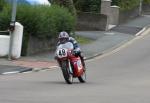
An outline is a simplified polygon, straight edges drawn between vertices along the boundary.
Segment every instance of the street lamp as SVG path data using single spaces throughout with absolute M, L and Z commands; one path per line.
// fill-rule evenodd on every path
M 13 32 L 15 28 L 16 16 L 17 4 L 17 0 L 13 0 L 12 3 L 12 12 L 11 21 L 9 27 L 10 41 L 9 45 L 10 43 L 9 47 L 8 60 L 11 60 L 12 58 L 11 59 L 12 55 L 12 49 L 13 37 L 13 33 L 11 32 Z

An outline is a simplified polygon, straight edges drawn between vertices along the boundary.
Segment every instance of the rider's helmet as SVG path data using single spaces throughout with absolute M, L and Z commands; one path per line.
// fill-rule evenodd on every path
M 65 43 L 69 40 L 69 36 L 67 32 L 64 31 L 60 32 L 60 33 L 58 38 L 60 43 Z

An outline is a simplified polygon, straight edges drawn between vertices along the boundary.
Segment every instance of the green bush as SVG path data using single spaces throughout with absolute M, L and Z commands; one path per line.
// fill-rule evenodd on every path
M 150 4 L 150 0 L 143 0 L 144 4 Z
M 112 5 L 116 5 L 120 7 L 122 11 L 123 10 L 130 10 L 138 6 L 140 1 L 141 0 L 112 0 Z
M 28 46 L 28 42 L 30 35 L 34 36 L 35 37 L 43 39 L 43 38 L 47 38 L 51 39 L 52 38 L 56 38 L 58 32 L 65 30 L 65 31 L 70 32 L 74 31 L 75 25 L 75 17 L 66 9 L 65 8 L 54 5 L 52 6 L 39 6 L 19 5 L 17 11 L 17 16 L 16 21 L 20 22 L 24 27 L 24 31 L 23 46 L 23 54 L 26 54 L 27 46 Z M 8 27 L 10 21 L 11 15 L 10 17 L 11 11 L 10 6 L 5 6 L 2 12 L 0 12 L 0 30 L 6 30 Z
M 25 6 L 21 7 L 18 9 L 18 13 L 17 17 L 18 21 L 22 23 L 25 27 L 26 34 L 30 34 L 36 37 L 41 38 L 56 38 L 56 37 L 58 33 L 59 32 L 64 30 L 70 32 L 74 30 L 75 24 L 74 17 L 65 9 L 61 7 L 57 6 L 50 6 L 52 7 L 46 6 L 33 6 L 31 7 Z M 24 40 L 26 42 L 29 37 L 27 35 Z M 26 49 L 27 44 L 25 42 L 24 45 Z M 25 12 L 28 11 L 28 13 Z M 25 52 L 24 54 L 26 54 Z
M 90 12 L 99 13 L 100 11 L 101 4 L 101 0 L 74 0 L 74 3 L 77 10 L 83 12 Z
M 4 0 L 0 0 L 0 12 L 6 3 Z
M 0 30 L 3 30 L 4 31 L 8 29 L 8 26 L 10 22 L 11 17 L 10 13 L 11 15 L 11 10 L 9 5 L 5 5 L 3 8 L 3 11 L 0 12 Z
M 62 7 L 56 6 L 32 6 L 23 5 L 19 6 L 17 14 L 17 21 L 18 21 L 24 25 L 25 29 L 26 32 L 30 34 L 40 38 L 51 37 L 55 37 L 57 33 L 63 30 L 65 30 L 69 32 L 73 31 L 75 26 L 75 19 L 68 11 L 68 10 Z
M 87 12 L 100 12 L 100 10 L 101 0 L 73 0 L 76 8 L 78 11 Z M 112 0 L 112 5 L 116 5 L 120 7 L 122 11 L 123 10 L 130 10 L 138 6 L 139 6 L 139 4 L 140 0 Z M 150 0 L 143 0 L 143 3 L 148 4 L 150 4 Z
M 52 0 L 52 2 L 50 3 L 55 4 L 61 6 L 62 6 L 68 9 L 70 13 L 72 13 L 75 17 L 76 15 L 76 11 L 74 5 L 73 0 Z

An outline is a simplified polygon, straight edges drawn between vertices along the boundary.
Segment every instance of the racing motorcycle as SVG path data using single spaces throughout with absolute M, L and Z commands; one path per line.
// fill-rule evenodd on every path
M 86 80 L 86 71 L 84 66 L 83 65 L 79 56 L 75 56 L 74 53 L 73 48 L 73 44 L 70 42 L 66 42 L 68 43 L 61 44 L 57 47 L 56 52 L 55 54 L 60 67 L 61 67 L 62 73 L 66 82 L 66 83 L 71 84 L 73 83 L 73 78 L 78 78 L 78 80 L 82 83 L 84 83 Z

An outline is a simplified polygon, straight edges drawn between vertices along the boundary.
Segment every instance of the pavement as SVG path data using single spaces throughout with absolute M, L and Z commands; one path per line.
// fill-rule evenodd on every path
M 150 24 L 150 15 L 144 15 L 140 17 L 139 17 L 124 24 L 118 25 L 120 26 L 115 27 L 108 31 L 77 31 L 76 34 L 93 40 L 92 42 L 82 45 L 80 45 L 81 49 L 82 50 L 85 57 L 85 60 L 91 59 L 97 56 L 103 55 L 105 53 L 113 50 L 117 48 L 127 42 L 138 36 L 147 29 L 147 28 Z M 11 60 L 11 61 L 6 58 L 0 58 L 0 74 L 5 74 L 20 73 L 28 71 L 36 71 L 48 69 L 52 68 L 57 67 L 57 64 L 55 60 L 54 59 L 54 51 L 50 51 L 52 52 L 45 52 L 38 54 L 25 57 L 21 57 L 20 59 L 16 60 Z

